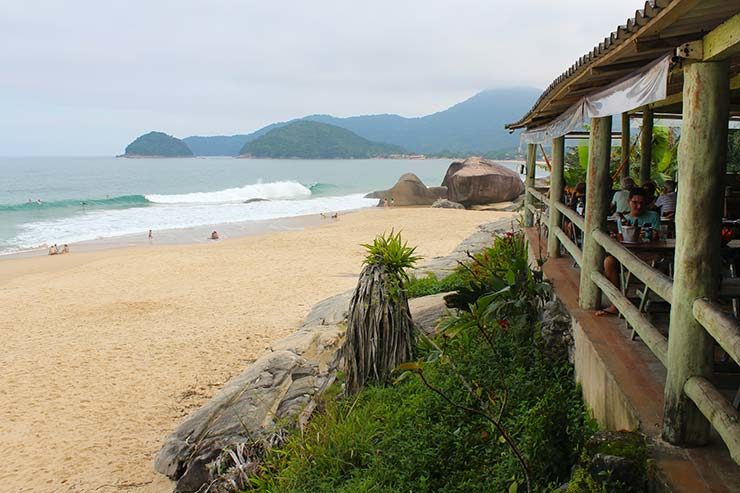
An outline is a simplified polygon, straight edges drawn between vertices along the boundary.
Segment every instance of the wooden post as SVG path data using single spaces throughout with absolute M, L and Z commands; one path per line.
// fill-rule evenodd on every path
M 560 257 L 560 244 L 557 237 L 554 232 L 556 228 L 560 227 L 561 221 L 561 215 L 556 206 L 556 205 L 562 198 L 564 186 L 564 165 L 565 137 L 563 136 L 552 140 L 552 168 L 550 180 L 549 204 L 548 245 L 548 256 L 554 258 Z
M 534 216 L 529 206 L 533 204 L 533 197 L 528 193 L 527 189 L 530 187 L 534 187 L 535 169 L 536 163 L 536 144 L 528 144 L 527 149 L 526 174 L 525 181 L 525 198 L 524 223 L 525 227 L 532 227 L 534 224 Z
M 621 177 L 626 177 L 630 176 L 630 148 L 631 144 L 630 137 L 630 117 L 628 111 L 621 114 L 621 128 L 622 126 L 621 135 L 621 162 L 624 163 L 621 172 Z
M 727 62 L 693 63 L 684 69 L 683 103 L 683 120 L 678 157 L 681 190 L 678 196 L 676 220 L 676 240 L 674 282 L 670 320 L 667 375 L 666 379 L 663 438 L 670 443 L 689 446 L 701 445 L 707 443 L 710 427 L 708 421 L 684 392 L 684 386 L 691 377 L 706 377 L 711 374 L 713 345 L 711 337 L 696 320 L 692 312 L 694 301 L 699 298 L 716 299 L 720 273 L 720 238 L 722 194 L 722 180 L 725 173 L 729 114 L 729 67 Z
M 589 143 L 589 158 L 588 165 L 583 246 L 583 257 L 581 268 L 579 302 L 582 309 L 593 310 L 600 308 L 601 293 L 598 287 L 591 279 L 591 272 L 603 272 L 603 263 L 605 255 L 603 248 L 593 239 L 592 234 L 594 230 L 605 230 L 609 206 L 610 151 L 611 145 L 612 116 L 592 119 Z
M 651 180 L 652 139 L 654 119 L 652 110 L 646 106 L 643 109 L 643 124 L 641 132 L 640 145 L 641 160 L 640 165 L 640 183 L 641 185 Z

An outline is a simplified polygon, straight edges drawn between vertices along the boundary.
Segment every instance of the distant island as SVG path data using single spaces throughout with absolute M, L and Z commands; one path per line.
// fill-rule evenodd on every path
M 328 115 L 311 115 L 285 122 L 275 122 L 253 132 L 226 136 L 192 136 L 183 138 L 182 142 L 188 147 L 194 156 L 239 156 L 246 144 L 265 135 L 271 131 L 297 121 L 306 120 L 329 124 L 345 129 L 368 141 L 398 145 L 408 153 L 436 157 L 482 155 L 493 158 L 512 157 L 518 154 L 519 136 L 505 131 L 504 124 L 514 121 L 529 110 L 541 93 L 539 89 L 521 87 L 485 90 L 445 110 L 425 116 L 408 118 L 393 114 L 366 115 L 341 118 Z
M 191 157 L 194 155 L 190 148 L 181 140 L 162 132 L 152 131 L 137 138 L 126 147 L 123 157 Z
M 341 159 L 388 157 L 394 155 L 401 155 L 405 152 L 400 146 L 371 141 L 361 137 L 350 131 L 335 125 L 306 120 L 298 120 L 274 129 L 244 145 L 240 152 L 241 156 L 261 158 Z

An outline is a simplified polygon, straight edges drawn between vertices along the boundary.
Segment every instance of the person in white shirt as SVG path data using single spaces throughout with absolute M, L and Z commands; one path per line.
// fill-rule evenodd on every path
M 633 179 L 629 177 L 623 177 L 621 180 L 621 190 L 616 191 L 613 196 L 611 205 L 612 213 L 626 213 L 630 211 L 629 201 L 630 191 L 634 188 L 635 184 Z
M 655 205 L 660 211 L 661 217 L 672 218 L 675 216 L 677 196 L 676 189 L 676 182 L 672 180 L 666 180 L 663 185 L 662 194 L 655 200 Z

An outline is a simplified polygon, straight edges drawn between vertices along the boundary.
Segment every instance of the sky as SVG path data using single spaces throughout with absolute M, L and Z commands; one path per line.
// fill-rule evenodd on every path
M 205 0 L 0 0 L 0 156 L 37 155 L 113 155 L 122 153 L 127 144 L 142 133 L 156 129 L 177 136 L 249 133 L 270 123 L 318 113 L 346 116 L 363 114 L 394 113 L 409 117 L 439 112 L 487 88 L 524 86 L 542 89 L 643 5 L 645 0 L 310 0 L 299 1 Z

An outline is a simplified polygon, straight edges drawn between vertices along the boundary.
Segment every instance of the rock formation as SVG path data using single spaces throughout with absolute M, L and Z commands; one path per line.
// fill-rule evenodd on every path
M 176 482 L 175 493 L 193 493 L 200 491 L 231 491 L 234 487 L 220 488 L 221 483 L 229 484 L 233 478 L 226 477 L 230 471 L 246 474 L 257 469 L 264 450 L 282 443 L 286 428 L 297 422 L 300 427 L 305 425 L 317 402 L 316 398 L 334 382 L 340 363 L 340 349 L 343 343 L 347 313 L 353 291 L 348 291 L 327 299 L 315 305 L 298 331 L 272 345 L 270 350 L 227 383 L 210 401 L 190 415 L 167 439 L 155 458 L 154 468 Z M 430 271 L 442 277 L 456 268 L 459 260 L 465 260 L 467 251 L 476 252 L 489 245 L 493 234 L 508 228 L 507 220 L 480 226 L 478 231 L 462 242 L 450 256 L 432 259 L 426 268 L 416 270 L 415 275 L 426 275 Z M 439 319 L 446 310 L 442 293 L 410 300 L 409 305 L 413 323 L 424 333 L 431 334 L 436 330 Z M 233 464 L 234 457 L 244 458 L 240 464 Z
M 398 206 L 408 206 L 431 205 L 439 198 L 444 198 L 446 191 L 446 187 L 436 187 L 428 188 L 414 173 L 406 173 L 400 177 L 398 181 L 391 189 L 384 191 L 377 191 L 366 195 L 365 198 L 380 198 L 379 206 L 383 206 L 383 199 L 393 200 L 393 205 Z
M 448 188 L 447 198 L 451 201 L 463 204 L 466 208 L 473 205 L 509 201 L 514 199 L 524 192 L 524 185 L 518 173 L 496 163 L 481 158 L 473 157 L 461 162 L 453 162 L 448 169 L 442 184 Z
M 438 199 L 432 204 L 432 208 L 443 208 L 462 209 L 466 209 L 462 204 L 445 199 Z

